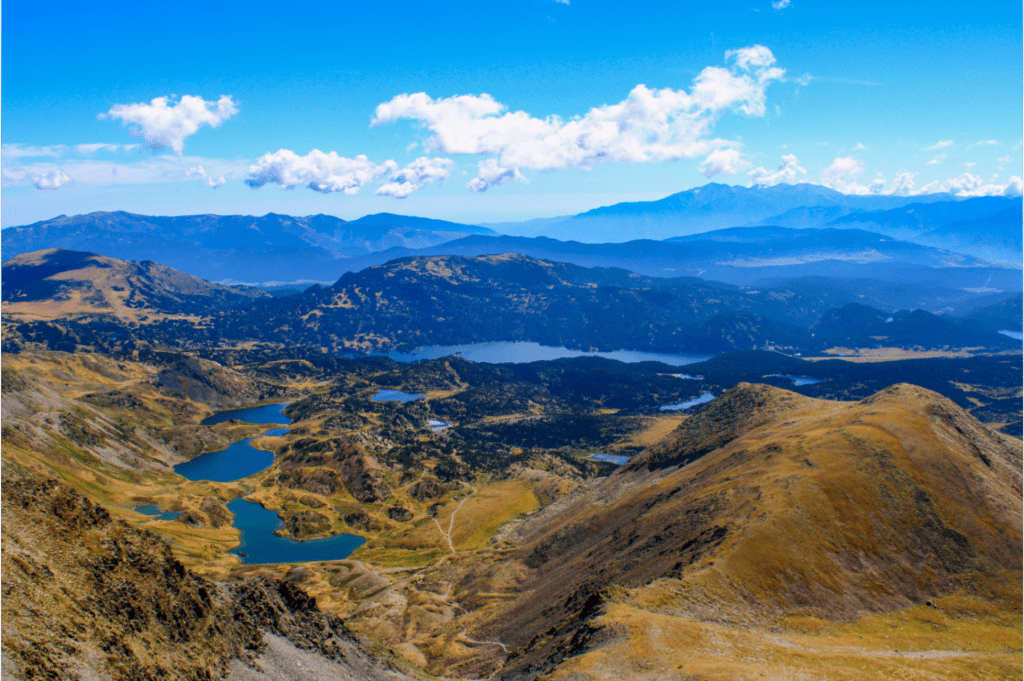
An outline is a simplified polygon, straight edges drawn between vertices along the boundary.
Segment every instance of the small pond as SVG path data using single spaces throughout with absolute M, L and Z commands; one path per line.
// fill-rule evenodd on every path
M 427 346 L 415 349 L 412 353 L 391 352 L 388 356 L 396 361 L 407 362 L 458 355 L 470 361 L 488 363 L 520 363 L 586 356 L 597 356 L 629 363 L 654 361 L 676 366 L 680 366 L 710 359 L 712 355 L 671 354 L 621 350 L 606 352 L 588 352 L 560 347 L 544 346 L 534 342 L 515 342 L 508 341 L 444 346 Z
M 777 374 L 764 375 L 763 378 L 768 378 L 772 377 L 789 379 L 793 382 L 794 386 L 800 386 L 817 384 L 823 382 L 823 379 L 819 379 L 807 377 L 796 376 Z
M 446 422 L 434 419 L 431 419 L 426 422 L 427 427 L 433 431 L 438 432 L 446 429 L 452 426 L 451 424 Z
M 137 506 L 133 509 L 137 512 L 148 516 L 152 516 L 156 519 L 169 521 L 177 518 L 182 515 L 182 512 L 162 511 L 155 505 Z
M 709 402 L 716 398 L 714 395 L 708 392 L 705 392 L 699 396 L 690 400 L 680 403 L 671 405 L 667 405 L 660 407 L 660 411 L 675 411 L 688 409 L 688 408 Z
M 383 402 L 391 401 L 402 402 L 409 402 L 424 398 L 427 395 L 419 393 L 408 393 L 398 390 L 388 390 L 380 390 L 375 396 L 371 398 L 372 401 Z
M 276 512 L 264 508 L 260 505 L 238 497 L 227 505 L 235 515 L 234 526 L 241 531 L 241 544 L 230 552 L 240 557 L 245 564 L 256 564 L 334 560 L 344 559 L 365 542 L 364 538 L 355 535 L 341 534 L 326 538 L 299 541 L 274 534 L 274 530 L 279 528 L 282 524 Z
M 588 459 L 616 464 L 621 466 L 625 464 L 629 461 L 629 457 L 602 453 L 593 453 Z

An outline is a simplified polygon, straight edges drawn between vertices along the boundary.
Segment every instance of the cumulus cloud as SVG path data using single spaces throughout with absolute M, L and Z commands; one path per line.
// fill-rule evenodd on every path
M 354 159 L 338 156 L 336 152 L 324 153 L 315 149 L 302 157 L 287 149 L 282 149 L 277 152 L 264 154 L 250 167 L 245 181 L 250 187 L 258 188 L 270 183 L 290 189 L 299 186 L 305 186 L 321 193 L 341 192 L 347 195 L 355 195 L 365 183 L 377 180 L 397 170 L 397 163 L 389 160 L 380 165 L 370 162 L 365 155 L 358 155 Z
M 203 165 L 199 165 L 186 171 L 186 177 L 195 177 L 202 178 L 207 186 L 212 188 L 216 188 L 226 183 L 226 178 L 222 175 L 216 178 L 208 174 Z
M 417 189 L 427 184 L 437 181 L 442 184 L 450 174 L 450 167 L 455 163 L 451 160 L 444 158 L 436 158 L 421 157 L 394 173 L 389 182 L 377 189 L 376 194 L 398 198 L 404 198 Z
M 926 163 L 929 165 L 936 165 L 940 164 L 946 158 L 946 154 L 938 154 L 931 160 Z
M 133 123 L 132 134 L 143 137 L 151 150 L 169 148 L 179 155 L 183 153 L 185 138 L 195 133 L 203 126 L 217 127 L 239 111 L 230 96 L 224 95 L 217 100 L 208 102 L 197 96 L 185 95 L 178 102 L 169 105 L 169 97 L 154 98 L 150 103 L 120 104 L 113 106 L 107 113 L 98 115 L 100 119 L 120 119 L 124 125 Z
M 720 173 L 735 174 L 745 171 L 750 168 L 750 163 L 743 159 L 741 153 L 735 149 L 729 148 L 727 149 L 718 149 L 710 153 L 700 166 L 700 171 L 706 177 L 710 178 Z
M 781 10 L 790 6 L 791 4 L 791 0 L 773 0 L 771 3 L 772 8 L 777 11 Z
M 55 166 L 46 168 L 32 167 L 18 167 L 4 168 L 2 172 L 2 178 L 5 184 L 31 184 L 41 190 L 56 190 L 72 182 L 71 178 L 60 168 Z
M 936 150 L 945 148 L 953 145 L 955 143 L 951 140 L 941 140 L 936 143 L 930 146 L 925 148 L 925 150 Z
M 455 96 L 436 100 L 424 93 L 402 94 L 378 106 L 371 125 L 384 125 L 403 119 L 415 120 L 432 133 L 424 147 L 439 154 L 476 154 L 492 156 L 494 163 L 480 163 L 480 181 L 469 187 L 478 191 L 521 176 L 519 169 L 549 170 L 567 168 L 589 168 L 600 162 L 648 162 L 693 158 L 733 144 L 708 137 L 716 119 L 724 111 L 734 111 L 750 116 L 762 116 L 765 111 L 765 91 L 772 81 L 783 79 L 784 70 L 774 66 L 775 58 L 767 47 L 757 45 L 726 52 L 727 67 L 707 67 L 695 78 L 689 91 L 667 89 L 655 90 L 639 84 L 618 104 L 599 106 L 568 121 L 554 115 L 541 119 L 522 111 L 511 111 L 488 94 Z
M 493 186 L 512 181 L 526 181 L 517 169 L 501 167 L 495 159 L 487 159 L 478 163 L 478 176 L 468 183 L 467 187 L 476 192 L 482 192 Z
M 863 164 L 857 158 L 849 157 L 836 157 L 831 165 L 823 172 L 822 185 L 847 194 L 863 194 L 872 193 L 870 187 L 859 184 L 856 179 L 864 170 Z
M 798 157 L 792 154 L 782 156 L 781 162 L 775 171 L 769 171 L 762 167 L 756 168 L 748 173 L 751 177 L 751 186 L 757 185 L 764 186 L 771 186 L 782 183 L 792 183 L 796 178 L 798 174 L 806 174 L 806 170 L 799 166 Z

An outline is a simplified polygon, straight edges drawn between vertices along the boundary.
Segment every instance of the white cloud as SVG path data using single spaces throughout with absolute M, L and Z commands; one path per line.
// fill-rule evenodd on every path
M 4 184 L 31 184 L 41 190 L 56 190 L 68 184 L 72 181 L 62 168 L 56 167 L 11 167 L 2 169 L 2 177 Z
M 791 0 L 773 0 L 771 3 L 772 8 L 777 11 L 781 10 L 790 6 L 791 4 Z
M 866 146 L 861 143 L 858 142 L 856 146 L 853 149 L 853 151 L 857 151 L 866 149 Z
M 130 151 L 138 149 L 139 145 L 133 144 L 123 145 L 107 143 L 91 143 L 87 144 L 79 144 L 74 147 L 77 152 L 84 155 L 90 156 L 99 151 L 111 153 L 117 153 L 121 151 Z
M 436 158 L 420 157 L 397 172 L 391 177 L 389 182 L 378 188 L 375 194 L 389 196 L 396 198 L 404 198 L 412 192 L 426 184 L 436 181 L 442 184 L 450 174 L 450 166 L 454 164 L 452 160 L 444 158 Z
M 921 189 L 920 193 L 949 192 L 962 197 L 991 196 L 1020 196 L 1022 192 L 1022 182 L 1020 177 L 1014 176 L 1010 178 L 1006 184 L 999 184 L 991 182 L 986 183 L 982 177 L 967 172 L 958 177 L 949 179 L 941 183 L 937 181 L 930 183 Z
M 237 113 L 238 109 L 230 96 L 225 95 L 215 102 L 208 102 L 197 96 L 186 95 L 173 105 L 168 106 L 169 98 L 165 97 L 154 98 L 150 103 L 122 104 L 113 106 L 107 113 L 98 115 L 100 119 L 121 119 L 123 124 L 134 124 L 140 127 L 131 129 L 133 135 L 142 136 L 151 150 L 169 148 L 180 155 L 183 151 L 185 138 L 195 133 L 203 125 L 217 127 L 228 118 Z
M 724 111 L 733 110 L 749 116 L 762 116 L 765 111 L 765 91 L 770 83 L 785 76 L 769 49 L 761 45 L 726 52 L 729 68 L 707 67 L 695 78 L 690 91 L 666 89 L 654 90 L 638 84 L 622 102 L 593 108 L 585 114 L 566 121 L 555 115 L 540 120 L 522 111 L 510 111 L 488 94 L 459 96 L 434 100 L 425 93 L 402 94 L 378 106 L 371 125 L 383 125 L 403 119 L 416 120 L 432 133 L 424 147 L 440 154 L 481 154 L 496 157 L 493 164 L 480 164 L 481 171 L 503 170 L 497 175 L 515 179 L 520 169 L 548 170 L 566 168 L 589 168 L 599 162 L 648 162 L 692 158 L 732 144 L 708 137 L 716 119 Z M 482 174 L 474 187 L 478 191 L 496 184 Z
M 997 159 L 998 162 L 1003 163 L 1009 163 L 1011 159 L 1010 158 L 1009 156 L 1004 156 L 1006 157 L 1001 157 Z
M 955 143 L 951 140 L 941 140 L 936 143 L 923 149 L 928 150 L 936 150 L 948 147 L 953 145 Z
M 976 162 L 964 162 L 963 166 L 969 169 L 973 168 L 976 164 Z
M 556 4 L 559 4 L 570 5 L 570 0 L 555 0 Z
M 994 140 L 981 140 L 968 145 L 967 150 L 982 146 L 989 146 L 998 145 L 1000 141 Z
M 6 161 L 10 159 L 31 158 L 40 158 L 44 157 L 53 158 L 57 158 L 63 155 L 68 148 L 63 145 L 52 145 L 41 147 L 11 143 L 0 145 L 0 156 Z
M 805 86 L 809 84 L 814 78 L 810 73 L 806 73 L 794 79 L 796 83 L 801 86 Z
M 203 166 L 199 165 L 186 171 L 186 177 L 198 177 L 204 179 L 204 183 L 211 188 L 216 188 L 226 183 L 226 178 L 222 175 L 216 178 L 208 174 Z
M 861 161 L 852 157 L 837 157 L 828 168 L 824 171 L 821 184 L 825 186 L 847 194 L 859 194 L 878 193 L 871 191 L 871 186 L 860 185 L 856 180 L 857 176 L 865 170 Z
M 759 167 L 749 172 L 751 178 L 751 185 L 771 186 L 782 183 L 792 183 L 796 178 L 798 173 L 802 174 L 806 174 L 806 170 L 799 166 L 798 158 L 792 154 L 782 156 L 781 162 L 775 172 L 769 171 L 762 167 Z
M 720 173 L 735 174 L 745 171 L 750 168 L 750 163 L 743 159 L 739 151 L 735 149 L 730 148 L 728 149 L 718 149 L 710 153 L 700 166 L 700 171 L 706 177 L 710 178 Z
M 500 167 L 496 159 L 487 159 L 478 163 L 478 176 L 469 182 L 466 186 L 476 192 L 482 192 L 491 187 L 511 181 L 526 182 L 525 178 L 519 173 L 518 169 Z
M 929 165 L 938 165 L 946 158 L 946 154 L 938 154 L 931 160 L 926 163 Z
M 378 165 L 369 161 L 365 155 L 359 155 L 352 159 L 338 156 L 336 152 L 325 153 L 314 149 L 305 156 L 300 156 L 289 150 L 282 149 L 277 152 L 265 154 L 249 167 L 248 175 L 245 181 L 250 187 L 257 188 L 269 183 L 276 184 L 289 189 L 302 185 L 322 193 L 341 192 L 347 195 L 354 195 L 366 183 L 383 177 L 397 170 L 397 164 L 390 160 Z

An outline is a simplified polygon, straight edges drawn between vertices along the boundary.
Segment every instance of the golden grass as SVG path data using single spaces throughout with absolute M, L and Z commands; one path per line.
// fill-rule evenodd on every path
M 969 679 L 1021 679 L 1021 620 L 1007 622 L 996 619 L 950 618 L 939 610 L 920 606 L 883 616 L 872 616 L 850 624 L 837 624 L 809 618 L 790 618 L 782 631 L 724 625 L 651 612 L 614 602 L 595 623 L 618 634 L 613 641 L 563 663 L 545 679 L 613 680 L 698 679 L 702 681 L 764 679 L 877 681 L 883 679 L 938 681 Z

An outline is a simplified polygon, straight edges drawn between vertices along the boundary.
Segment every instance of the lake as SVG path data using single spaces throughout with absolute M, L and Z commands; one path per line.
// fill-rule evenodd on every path
M 283 424 L 288 424 L 292 421 L 282 411 L 289 403 L 280 403 L 249 408 L 230 410 L 215 414 L 203 420 L 200 425 L 213 425 L 233 419 L 258 424 L 266 423 Z
M 388 357 L 402 363 L 458 355 L 470 361 L 486 363 L 521 363 L 587 356 L 597 356 L 629 363 L 650 361 L 659 362 L 675 366 L 681 366 L 710 359 L 713 355 L 690 355 L 646 352 L 622 350 L 606 352 L 588 352 L 560 347 L 544 346 L 534 342 L 491 342 L 473 344 L 442 346 L 427 346 L 419 348 L 410 353 L 391 352 Z
M 230 445 L 227 449 L 201 455 L 187 462 L 174 466 L 175 472 L 190 480 L 209 480 L 219 482 L 229 482 L 243 478 L 268 468 L 275 458 L 272 452 L 255 448 L 251 444 L 255 438 L 248 438 Z M 271 429 L 260 435 L 277 436 L 287 433 L 290 429 L 283 428 L 279 429 Z
M 408 393 L 398 390 L 392 390 L 388 389 L 379 391 L 375 396 L 371 398 L 371 401 L 383 402 L 387 401 L 408 402 L 424 398 L 427 395 L 419 393 Z
M 788 379 L 792 381 L 795 386 L 800 386 L 817 384 L 823 382 L 823 379 L 818 379 L 806 377 L 777 374 L 764 375 L 763 378 L 775 377 Z
M 684 402 L 676 404 L 663 406 L 659 408 L 662 411 L 672 410 L 673 411 L 685 409 L 712 401 L 716 397 L 707 391 L 700 396 Z
M 274 530 L 279 528 L 282 524 L 276 512 L 264 508 L 260 505 L 238 497 L 227 505 L 235 515 L 234 526 L 242 532 L 240 545 L 229 552 L 241 557 L 244 564 L 286 563 L 345 559 L 366 541 L 363 537 L 347 534 L 340 534 L 325 538 L 300 541 L 274 534 Z
M 1003 330 L 999 330 L 998 333 L 1017 340 L 1024 340 L 1024 333 L 1019 331 Z

